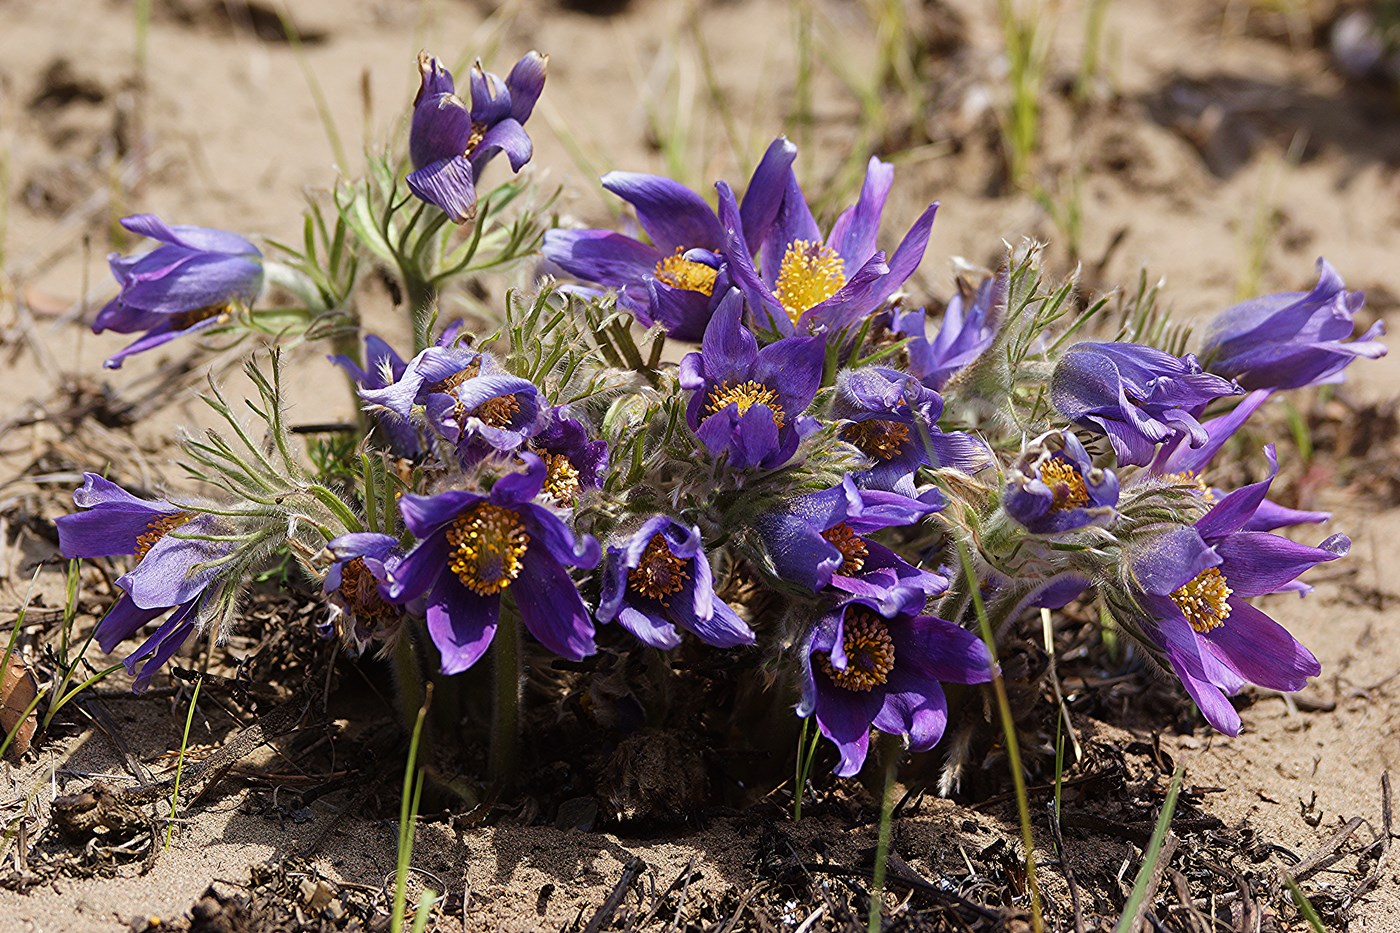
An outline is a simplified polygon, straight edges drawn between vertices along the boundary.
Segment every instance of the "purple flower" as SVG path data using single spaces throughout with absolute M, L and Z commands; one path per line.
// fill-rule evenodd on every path
M 178 528 L 185 533 L 210 534 L 220 530 L 212 527 L 213 517 L 184 510 L 163 500 L 142 500 L 96 474 L 86 473 L 84 485 L 74 493 L 74 502 L 86 511 L 56 518 L 61 553 L 67 558 L 88 558 L 135 554 L 139 563 L 115 581 L 125 593 L 97 625 L 96 640 L 104 652 L 112 653 L 117 645 L 166 613 L 171 613 L 167 620 L 123 661 L 129 673 L 137 673 L 137 664 L 143 660 L 133 688 L 142 692 L 155 672 L 171 658 L 195 629 L 204 594 L 219 570 L 201 565 L 229 553 L 230 543 L 173 537 L 168 534 Z
M 971 684 L 987 682 L 992 678 L 993 663 L 987 648 L 976 636 L 947 620 L 918 614 L 912 605 L 885 616 L 873 602 L 856 598 L 836 608 L 816 622 L 802 651 L 803 693 L 797 712 L 803 717 L 815 715 L 821 733 L 837 745 L 841 759 L 834 773 L 844 778 L 858 773 L 866 758 L 871 726 L 890 735 L 902 736 L 911 751 L 927 751 L 941 739 L 947 720 L 947 704 L 940 682 Z
M 499 478 L 487 495 L 455 489 L 435 496 L 404 495 L 399 504 L 407 527 L 420 541 L 391 573 L 391 598 L 402 603 L 425 594 L 428 631 L 442 656 L 442 672 L 453 675 L 472 666 L 488 648 L 497 628 L 502 592 L 510 589 L 525 627 L 548 649 L 565 658 L 579 660 L 594 652 L 593 622 L 565 566 L 593 567 L 600 556 L 597 540 L 590 536 L 579 537 L 551 511 L 534 503 L 546 477 L 545 463 L 535 455 L 524 451 L 525 470 Z
M 737 291 L 731 290 L 719 305 L 704 334 L 700 353 L 689 353 L 681 362 L 679 374 L 680 386 L 692 392 L 687 411 L 687 423 L 713 456 L 728 455 L 730 464 L 738 469 L 778 467 L 790 461 L 801 439 L 818 427 L 815 420 L 802 414 L 812 402 L 821 381 L 825 353 L 822 338 L 807 337 L 781 341 L 759 350 L 755 337 L 741 322 L 743 303 Z
M 426 398 L 426 414 L 429 422 L 442 437 L 454 445 L 463 464 L 470 467 L 495 452 L 509 453 L 520 449 L 538 432 L 547 413 L 544 399 L 538 387 L 526 379 L 498 372 L 492 372 L 466 379 L 448 392 L 434 392 Z
M 597 619 L 603 622 L 617 622 L 645 644 L 658 649 L 670 649 L 680 645 L 679 625 L 711 646 L 726 648 L 754 643 L 754 632 L 724 601 L 715 596 L 710 565 L 701 545 L 700 531 L 661 514 L 646 521 L 634 534 L 608 549 Z
M 476 216 L 476 185 L 484 165 L 498 153 L 505 152 L 513 171 L 518 171 L 532 156 L 532 143 L 524 128 L 542 91 L 546 75 L 548 57 L 532 50 L 518 61 L 505 80 L 483 70 L 479 62 L 472 69 L 470 81 L 470 106 L 456 95 L 452 75 L 439 60 L 423 51 L 418 56 L 421 85 L 415 99 L 410 134 L 410 156 L 415 170 L 406 177 L 410 189 L 417 197 L 442 209 L 454 222 L 462 223 Z
M 730 282 L 720 254 L 725 245 L 725 234 L 715 213 L 700 195 L 679 183 L 660 176 L 613 171 L 602 178 L 603 187 L 632 204 L 651 244 L 608 230 L 550 230 L 545 234 L 544 255 L 579 279 L 618 289 L 618 299 L 645 325 L 661 324 L 676 339 L 698 341 Z M 782 202 L 785 179 L 797 149 L 783 136 L 771 144 L 751 177 L 738 213 L 748 242 L 762 241 Z
M 1121 464 L 1143 465 L 1152 459 L 1156 445 L 1186 437 L 1191 447 L 1201 447 L 1209 438 L 1197 419 L 1210 400 L 1243 392 L 1230 381 L 1203 371 L 1192 354 L 1180 359 L 1155 348 L 1130 343 L 1080 343 L 1073 345 L 1055 367 L 1051 388 L 1051 402 L 1070 421 L 1107 435 Z
M 924 385 L 939 391 L 953 375 L 976 359 L 991 343 L 997 332 L 997 311 L 1005 301 L 1008 284 L 1008 272 L 1004 269 L 994 277 L 986 279 L 969 299 L 960 292 L 949 301 L 934 340 L 928 340 L 926 326 L 926 311 L 894 311 L 892 328 L 896 333 L 910 338 L 906 348 L 909 369 Z
M 426 405 L 431 397 L 438 395 L 450 397 L 454 389 L 464 382 L 485 372 L 496 373 L 500 372 L 491 359 L 480 352 L 463 347 L 439 345 L 427 348 L 414 357 L 393 380 L 380 387 L 362 385 L 358 394 L 367 402 L 405 422 L 410 418 L 414 405 Z
M 858 201 L 840 215 L 824 240 L 792 171 L 789 167 L 781 208 L 758 249 L 760 264 L 756 270 L 751 257 L 754 253 L 732 192 L 724 182 L 717 184 L 720 200 L 719 216 L 726 233 L 724 253 L 732 279 L 743 292 L 757 324 L 786 336 L 842 329 L 878 309 L 913 273 L 923 257 L 937 205 L 932 203 L 916 221 L 887 263 L 885 253 L 876 249 L 876 238 L 884 207 L 893 179 L 893 167 L 872 157 Z
M 888 613 L 911 598 L 923 604 L 924 599 L 946 592 L 948 582 L 942 575 L 914 568 L 886 547 L 862 536 L 880 529 L 914 525 L 943 504 L 931 504 L 890 492 L 858 489 L 849 476 L 839 486 L 795 498 L 758 518 L 756 528 L 772 561 L 774 571 L 782 580 L 817 592 L 829 586 L 873 601 Z
M 937 423 L 944 407 L 941 397 L 909 374 L 885 367 L 868 367 L 839 373 L 832 416 L 847 423 L 840 429 L 840 437 L 857 448 L 873 462 L 870 469 L 852 475 L 863 488 L 888 490 L 911 496 L 916 494 L 914 475 L 919 466 L 955 468 L 971 474 L 991 464 L 991 452 L 983 442 L 964 432 L 942 432 Z
M 581 422 L 569 416 L 567 407 L 560 406 L 553 409 L 545 415 L 545 427 L 530 440 L 530 448 L 544 460 L 547 470 L 542 492 L 561 507 L 573 507 L 583 490 L 596 490 L 602 487 L 608 464 L 608 446 L 606 441 L 590 439 L 587 430 Z
M 331 601 L 330 623 L 355 652 L 362 652 L 371 641 L 388 642 L 399 633 L 404 610 L 390 599 L 390 573 L 403 558 L 398 540 L 387 534 L 361 532 L 342 535 L 329 542 L 327 546 L 335 558 L 324 579 L 322 589 Z
M 106 368 L 120 368 L 125 358 L 163 344 L 184 334 L 201 331 L 226 321 L 234 308 L 250 306 L 260 293 L 263 281 L 262 253 L 243 237 L 224 231 L 194 226 L 168 226 L 153 214 L 124 217 L 120 223 L 130 231 L 156 240 L 163 244 L 148 253 L 127 257 L 112 253 L 107 260 L 122 291 L 97 314 L 92 328 L 96 334 L 108 329 L 121 333 L 145 332 L 143 336 L 105 361 Z
M 1209 723 L 1218 730 L 1235 736 L 1242 723 L 1225 696 L 1251 683 L 1279 691 L 1297 691 L 1321 671 L 1316 658 L 1270 617 L 1245 600 L 1258 595 L 1308 589 L 1295 578 L 1318 563 L 1344 556 L 1351 543 L 1345 535 L 1333 535 L 1315 549 L 1276 535 L 1245 530 L 1278 471 L 1273 446 L 1266 448 L 1272 474 L 1265 480 L 1230 492 L 1193 526 L 1157 535 L 1149 549 L 1133 561 L 1133 573 L 1140 588 L 1137 601 L 1148 616 L 1143 633 L 1161 650 Z
M 1095 467 L 1088 453 L 1074 434 L 1067 431 L 1051 431 L 1032 441 L 1023 452 L 1007 478 L 1002 500 L 1006 512 L 1033 534 L 1061 534 L 1093 524 L 1101 524 L 1114 517 L 1119 495 L 1119 483 L 1113 471 Z
M 1326 260 L 1318 259 L 1319 281 L 1312 291 L 1280 293 L 1250 300 L 1225 310 L 1207 327 L 1200 355 L 1209 371 L 1234 380 L 1247 389 L 1289 389 L 1318 383 L 1340 381 L 1342 370 L 1358 357 L 1377 358 L 1386 355 L 1386 347 L 1375 339 L 1385 334 L 1383 323 L 1378 321 L 1356 341 L 1350 341 L 1354 330 L 1354 315 L 1365 304 L 1362 292 L 1347 292 L 1340 276 Z
M 362 370 L 356 362 L 346 355 L 330 355 L 328 360 L 349 374 L 360 390 L 382 390 L 402 379 L 408 364 L 381 338 L 371 333 L 364 336 L 366 368 Z M 390 450 L 398 457 L 414 461 L 424 453 L 424 446 L 418 430 L 411 422 L 390 412 L 382 411 L 376 413 L 375 422 L 387 440 Z

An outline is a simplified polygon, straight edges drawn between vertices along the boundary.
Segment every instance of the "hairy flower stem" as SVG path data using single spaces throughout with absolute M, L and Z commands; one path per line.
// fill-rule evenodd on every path
M 513 605 L 502 604 L 498 627 L 492 643 L 493 656 L 494 700 L 489 756 L 489 768 L 492 781 L 502 788 L 509 787 L 515 778 L 519 730 L 519 716 L 521 665 L 521 652 L 518 614 Z
M 882 929 L 885 878 L 892 833 L 892 821 L 895 798 L 895 777 L 902 750 L 900 738 L 879 732 L 879 747 L 884 768 L 881 801 L 881 811 L 875 860 L 872 878 L 871 898 L 868 920 L 868 932 L 875 933 Z
M 392 657 L 392 668 L 399 708 L 406 731 L 412 733 L 418 721 L 420 709 L 423 705 L 424 697 L 423 674 L 418 661 L 410 627 L 406 625 L 395 642 Z
M 413 327 L 414 356 L 432 344 L 431 331 L 437 315 L 438 290 L 431 282 L 419 279 L 405 270 L 406 297 L 409 305 Z

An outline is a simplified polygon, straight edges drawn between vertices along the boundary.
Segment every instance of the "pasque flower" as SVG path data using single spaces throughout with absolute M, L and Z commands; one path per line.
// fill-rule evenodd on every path
M 1095 524 L 1101 524 L 1112 518 L 1119 496 L 1119 483 L 1113 471 L 1095 466 L 1082 444 L 1072 432 L 1052 430 L 1030 442 L 1008 474 L 1002 499 L 1005 512 L 1033 534 L 1060 534 Z
M 760 350 L 753 334 L 741 322 L 743 303 L 737 291 L 732 290 L 724 297 L 705 331 L 700 352 L 688 354 L 680 363 L 679 384 L 691 392 L 686 415 L 688 424 L 712 456 L 728 455 L 730 465 L 740 469 L 755 467 L 774 468 L 789 462 L 802 438 L 819 427 L 814 419 L 804 415 L 820 385 L 825 356 L 822 338 L 804 337 L 776 342 Z
M 600 557 L 598 543 L 592 536 L 577 536 L 557 515 L 533 501 L 540 492 L 548 472 L 543 461 L 531 452 L 520 453 L 526 469 L 498 478 L 488 495 L 456 489 L 433 496 L 406 494 L 400 500 L 401 514 L 419 543 L 391 572 L 390 598 L 404 602 L 426 595 L 426 626 L 441 655 L 443 673 L 459 673 L 476 663 L 489 646 L 497 628 L 502 592 L 511 591 L 525 627 L 548 649 L 565 658 L 580 660 L 594 651 L 593 622 L 566 567 L 592 568 Z
M 404 378 L 409 366 L 383 339 L 371 333 L 364 336 L 365 354 L 365 369 L 348 356 L 338 354 L 327 357 L 332 363 L 346 371 L 356 383 L 363 398 L 364 390 L 378 392 L 398 383 Z M 421 456 L 425 450 L 418 427 L 408 420 L 406 412 L 402 415 L 387 409 L 380 409 L 374 413 L 377 426 L 384 435 L 392 452 L 402 458 L 413 460 Z M 446 330 L 436 345 L 440 348 L 450 346 L 460 328 L 459 323 Z
M 497 371 L 469 377 L 445 392 L 431 392 L 426 399 L 426 418 L 439 434 L 454 445 L 463 464 L 470 466 L 493 453 L 519 450 L 541 427 L 548 408 L 538 386 L 525 379 Z
M 1244 391 L 1228 380 L 1203 371 L 1194 356 L 1179 358 L 1152 347 L 1129 343 L 1085 343 L 1074 344 L 1055 366 L 1051 388 L 1051 403 L 1069 420 L 1107 435 L 1121 464 L 1144 465 L 1151 460 L 1158 444 L 1185 437 L 1192 447 L 1201 447 L 1209 438 L 1197 419 L 1209 401 Z
M 650 244 L 614 231 L 595 229 L 546 231 L 543 254 L 573 276 L 617 290 L 619 301 L 648 326 L 660 323 L 675 339 L 698 340 L 730 282 L 721 257 L 726 238 L 717 215 L 701 196 L 682 184 L 660 176 L 616 171 L 603 176 L 602 186 L 631 204 Z M 788 170 L 796 155 L 796 147 L 782 136 L 771 144 L 751 177 L 738 211 L 748 243 L 761 243 L 781 206 Z
M 331 602 L 330 623 L 354 651 L 361 652 L 373 641 L 387 641 L 398 633 L 404 610 L 390 598 L 390 573 L 403 558 L 398 539 L 384 533 L 358 532 L 339 536 L 326 544 L 334 559 L 324 579 L 322 589 Z
M 745 296 L 757 326 L 774 330 L 783 336 L 842 329 L 878 309 L 914 272 L 922 259 L 937 206 L 932 203 L 915 222 L 890 258 L 876 248 L 876 239 L 885 203 L 893 181 L 893 167 L 872 157 L 858 201 L 840 215 L 824 239 L 793 173 L 789 167 L 782 205 L 761 244 L 751 244 L 732 191 L 726 183 L 719 182 L 719 216 L 726 233 L 725 257 L 731 278 Z M 756 247 L 760 265 L 755 269 L 752 257 Z
M 1353 341 L 1354 316 L 1364 303 L 1362 292 L 1348 292 L 1336 270 L 1324 260 L 1318 259 L 1319 282 L 1311 291 L 1273 294 L 1243 302 L 1224 311 L 1207 326 L 1200 355 L 1208 371 L 1234 379 L 1246 389 L 1288 389 L 1340 379 L 1340 372 L 1358 357 L 1373 358 L 1384 356 L 1387 348 L 1376 339 L 1384 334 L 1384 324 L 1378 321 L 1357 340 Z
M 582 491 L 601 489 L 608 464 L 608 446 L 605 440 L 591 440 L 585 424 L 570 416 L 567 406 L 557 406 L 545 414 L 543 428 L 529 440 L 529 447 L 544 460 L 547 470 L 542 492 L 561 507 L 573 507 Z
M 102 650 L 111 654 L 116 646 L 168 612 L 167 620 L 124 660 L 128 671 L 136 674 L 135 689 L 144 690 L 153 674 L 169 660 L 198 626 L 198 612 L 207 589 L 219 572 L 216 567 L 200 566 L 230 553 L 231 543 L 170 536 L 170 532 L 211 535 L 222 530 L 213 526 L 215 516 L 188 511 L 163 500 L 143 500 L 97 474 L 85 473 L 84 485 L 74 493 L 75 504 L 86 510 L 56 519 L 61 553 L 68 559 L 136 555 L 138 564 L 115 581 L 124 594 L 99 623 L 95 637 Z
M 105 361 L 106 368 L 119 368 L 127 357 L 153 348 L 185 334 L 204 330 L 227 320 L 233 310 L 253 304 L 263 285 L 263 266 L 261 252 L 243 237 L 221 230 L 181 225 L 170 227 L 153 214 L 124 217 L 121 222 L 126 229 L 158 241 L 161 245 L 146 253 L 134 256 L 108 255 L 109 266 L 122 291 L 98 313 L 93 324 L 94 333 L 110 329 L 119 333 L 145 332 L 143 336 Z
M 993 277 L 987 278 L 970 296 L 960 291 L 949 300 L 936 335 L 930 340 L 927 335 L 926 313 L 924 309 L 894 312 L 891 327 L 897 334 L 910 338 L 906 346 L 909 371 L 928 387 L 939 391 L 953 375 L 976 359 L 991 343 L 997 332 L 997 310 L 1005 301 L 1010 272 L 1004 270 Z
M 660 514 L 645 521 L 635 533 L 610 546 L 605 560 L 601 599 L 598 609 L 599 622 L 615 621 L 647 645 L 660 649 L 674 648 L 680 644 L 679 626 L 712 646 L 725 648 L 754 643 L 755 635 L 748 625 L 714 592 L 711 567 L 703 549 L 699 529 Z
M 834 772 L 843 778 L 858 773 L 866 758 L 871 726 L 890 735 L 902 736 L 911 751 L 927 751 L 941 739 L 947 722 L 947 702 L 940 682 L 972 684 L 990 681 L 994 669 L 990 653 L 979 638 L 951 622 L 919 613 L 922 603 L 911 603 L 887 614 L 871 600 L 857 598 L 843 603 L 822 617 L 813 627 L 802 650 L 803 690 L 798 716 L 815 716 L 821 733 L 836 744 L 841 758 Z
M 1233 736 L 1242 728 L 1240 718 L 1225 697 L 1249 683 L 1280 691 L 1297 691 L 1321 669 L 1315 657 L 1274 620 L 1246 600 L 1255 596 L 1304 589 L 1295 578 L 1318 563 L 1345 556 L 1351 543 L 1345 535 L 1333 535 L 1315 549 L 1269 533 L 1245 530 L 1278 470 L 1272 445 L 1266 451 L 1272 471 L 1267 479 L 1230 492 L 1194 525 L 1156 535 L 1131 564 L 1138 588 L 1137 601 L 1147 616 L 1143 624 L 1144 635 L 1160 649 L 1210 725 Z
M 549 57 L 532 50 L 518 61 L 504 81 L 475 64 L 470 77 L 470 106 L 457 95 L 452 75 L 438 59 L 425 52 L 419 53 L 420 88 L 415 98 L 410 134 L 410 157 L 415 170 L 406 177 L 409 188 L 417 197 L 442 209 L 454 222 L 463 223 L 476 215 L 476 185 L 485 164 L 502 151 L 517 172 L 532 156 L 532 143 L 524 128 L 542 91 Z
M 492 359 L 477 351 L 449 344 L 429 347 L 419 353 L 401 369 L 393 380 L 374 379 L 385 384 L 377 386 L 362 382 L 358 395 L 372 406 L 404 421 L 411 417 L 414 406 L 423 406 L 434 395 L 450 396 L 454 389 L 464 382 L 485 372 L 500 373 Z

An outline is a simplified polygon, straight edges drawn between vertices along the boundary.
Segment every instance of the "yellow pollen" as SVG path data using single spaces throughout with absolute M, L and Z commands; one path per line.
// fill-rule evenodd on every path
M 775 295 L 795 324 L 803 313 L 835 294 L 845 282 L 843 260 L 833 248 L 814 241 L 794 240 L 788 247 L 782 260 L 774 291 Z
M 885 621 L 864 608 L 851 608 L 847 613 L 844 624 L 843 646 L 847 659 L 846 670 L 838 670 L 833 667 L 827 654 L 820 655 L 818 659 L 822 668 L 838 687 L 857 692 L 867 692 L 886 682 L 894 666 L 895 656 L 894 646 Z
M 1216 498 L 1211 488 L 1195 471 L 1189 470 L 1168 475 L 1164 478 L 1195 487 L 1206 504 L 1211 505 L 1215 503 Z
M 841 438 L 856 447 L 868 457 L 884 461 L 892 460 L 900 455 L 909 439 L 909 427 L 901 422 L 885 419 L 873 418 L 847 425 L 840 431 Z
M 572 504 L 572 500 L 576 499 L 581 490 L 580 473 L 565 454 L 543 452 L 541 455 L 546 465 L 546 477 L 541 490 L 560 504 Z
M 147 531 L 138 536 L 134 553 L 138 560 L 144 557 L 154 545 L 170 531 L 186 523 L 194 517 L 192 513 L 184 512 L 177 512 L 152 519 L 147 526 Z
M 866 542 L 855 533 L 846 522 L 842 522 L 821 533 L 822 537 L 840 552 L 843 560 L 836 573 L 845 576 L 853 575 L 863 569 L 865 560 L 868 556 L 868 548 Z
M 359 620 L 372 623 L 385 623 L 395 619 L 399 613 L 399 608 L 385 601 L 380 594 L 377 580 L 361 558 L 357 557 L 350 560 L 342 567 L 340 592 L 350 612 Z
M 467 143 L 463 154 L 469 156 L 478 147 L 485 135 L 488 128 L 483 122 L 473 122 Z
M 512 394 L 495 397 L 484 402 L 475 409 L 472 414 L 486 424 L 496 428 L 506 428 L 510 426 L 514 417 L 520 413 L 520 404 L 516 395 Z
M 687 260 L 682 257 L 682 249 L 677 247 L 674 255 L 664 258 L 655 265 L 655 277 L 671 287 L 700 293 L 708 296 L 712 295 L 717 274 L 717 270 L 703 263 Z
M 494 595 L 507 587 L 521 572 L 523 556 L 529 545 L 530 539 L 517 512 L 489 503 L 479 503 L 454 519 L 445 536 L 452 549 L 449 555 L 449 568 L 467 588 L 481 595 Z
M 480 370 L 480 361 L 474 361 L 461 370 L 448 377 L 429 386 L 428 393 L 449 393 L 468 379 L 476 377 Z
M 220 317 L 226 317 L 229 313 L 232 305 L 226 304 L 213 305 L 181 312 L 170 316 L 172 328 L 176 330 L 184 330 L 211 318 Z
M 706 417 L 718 413 L 731 404 L 736 404 L 740 415 L 744 414 L 756 404 L 766 406 L 771 412 L 776 427 L 780 429 L 785 425 L 785 415 L 782 407 L 778 404 L 776 392 L 760 383 L 751 380 L 732 387 L 727 381 L 709 392 Z
M 1062 459 L 1054 458 L 1045 461 L 1039 468 L 1039 479 L 1051 489 L 1053 495 L 1052 512 L 1067 511 L 1089 505 L 1090 499 L 1083 477 L 1074 465 Z
M 628 587 L 642 596 L 658 600 L 664 606 L 669 606 L 670 597 L 683 589 L 690 576 L 686 566 L 686 560 L 674 554 L 661 534 L 655 534 L 641 556 L 637 567 L 628 571 Z
M 1219 568 L 1212 567 L 1205 570 L 1170 595 L 1194 630 L 1203 634 L 1221 626 L 1228 619 L 1232 608 L 1228 602 L 1232 592 Z

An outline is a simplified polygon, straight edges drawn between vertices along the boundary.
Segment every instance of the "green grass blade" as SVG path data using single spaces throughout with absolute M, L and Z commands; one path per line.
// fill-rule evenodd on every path
M 171 799 L 170 821 L 167 825 L 165 848 L 168 852 L 172 840 L 174 821 L 178 814 L 179 793 L 185 757 L 188 746 L 188 740 L 194 714 L 202 685 L 203 678 L 199 677 L 196 682 L 187 713 L 177 764 Z
M 1143 862 L 1136 877 L 1133 887 L 1114 933 L 1133 933 L 1132 925 L 1145 897 L 1150 881 L 1153 876 L 1172 817 L 1180 790 L 1185 765 L 1179 763 L 1173 773 L 1168 793 L 1145 853 Z

